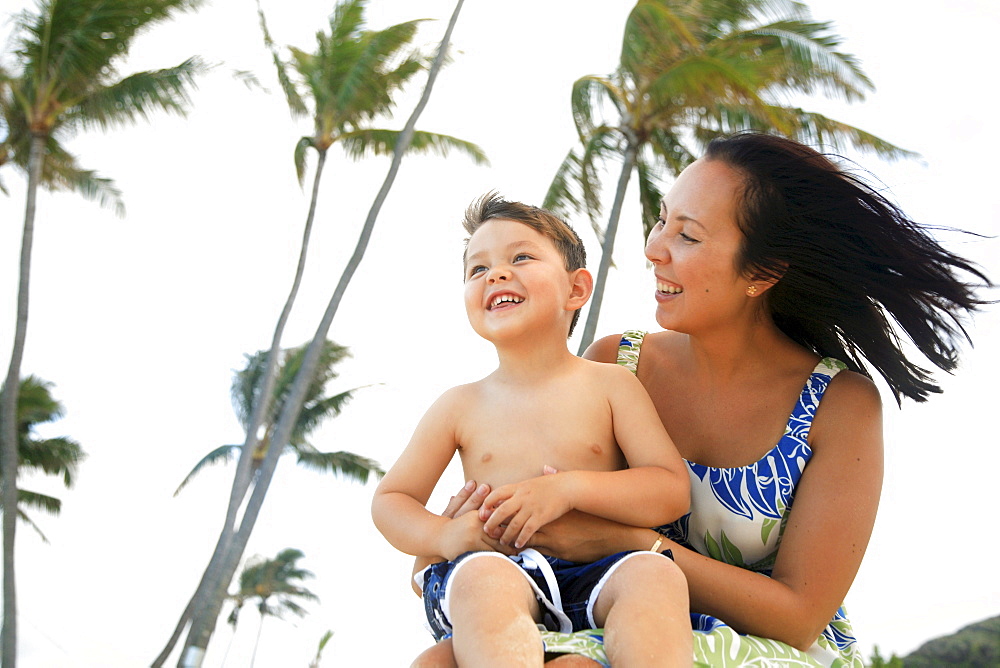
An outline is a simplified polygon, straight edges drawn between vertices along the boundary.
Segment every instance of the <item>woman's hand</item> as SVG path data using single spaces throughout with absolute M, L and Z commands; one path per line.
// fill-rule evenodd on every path
M 498 551 L 507 554 L 515 554 L 514 550 L 501 544 L 484 531 L 484 525 L 476 512 L 466 512 L 447 522 L 441 532 L 440 541 L 441 555 L 444 559 L 451 560 L 468 551 Z
M 647 549 L 651 546 L 655 537 L 653 530 L 625 525 L 574 510 L 567 513 L 538 529 L 527 543 L 527 547 L 535 548 L 545 554 L 576 562 L 590 562 L 621 551 Z
M 490 485 L 484 483 L 477 485 L 474 480 L 469 480 L 455 496 L 450 497 L 449 502 L 444 510 L 441 514 L 443 517 L 454 518 L 473 510 L 478 510 L 491 491 Z
M 478 511 L 486 497 L 493 491 L 487 483 L 478 484 L 470 479 L 455 496 L 450 497 L 448 504 L 441 515 L 454 521 L 447 523 L 441 538 L 445 559 L 453 559 L 464 552 L 478 550 L 493 550 L 513 554 L 511 550 L 501 545 L 483 531 L 483 524 L 479 517 Z
M 478 550 L 494 550 L 510 553 L 507 549 L 485 534 L 482 528 L 482 523 L 478 518 L 478 511 L 483 501 L 492 490 L 488 484 L 478 484 L 470 479 L 457 494 L 451 497 L 440 516 L 452 519 L 460 518 L 460 522 L 450 522 L 443 539 L 447 546 L 444 552 L 455 553 L 449 556 L 452 558 L 467 551 Z M 450 555 L 443 555 L 436 557 L 415 557 L 413 571 L 414 575 L 430 565 L 446 558 Z M 411 587 L 418 596 L 423 595 L 411 577 Z

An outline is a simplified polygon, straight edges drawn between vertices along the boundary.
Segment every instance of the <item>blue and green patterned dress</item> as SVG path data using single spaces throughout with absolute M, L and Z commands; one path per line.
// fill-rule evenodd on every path
M 829 381 L 846 365 L 831 358 L 824 358 L 809 378 L 789 419 L 784 435 L 773 449 L 752 465 L 734 468 L 714 468 L 687 461 L 692 488 L 691 511 L 679 520 L 660 529 L 667 537 L 706 556 L 769 576 L 776 557 L 796 486 L 813 453 L 807 442 L 812 419 Z M 737 633 L 721 620 L 707 615 L 692 614 L 695 664 L 716 667 L 755 666 L 809 666 L 864 667 L 845 610 L 841 608 L 816 642 L 805 653 L 779 641 Z M 583 654 L 608 666 L 603 649 L 601 630 L 569 634 L 542 632 L 547 652 Z M 644 332 L 630 331 L 624 334 L 619 348 L 618 363 L 636 372 Z

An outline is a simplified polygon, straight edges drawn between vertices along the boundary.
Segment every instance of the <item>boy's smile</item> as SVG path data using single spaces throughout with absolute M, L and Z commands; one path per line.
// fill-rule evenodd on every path
M 498 293 L 494 292 L 489 299 L 489 303 L 488 310 L 495 311 L 514 307 L 526 300 L 522 297 L 506 290 L 502 290 Z

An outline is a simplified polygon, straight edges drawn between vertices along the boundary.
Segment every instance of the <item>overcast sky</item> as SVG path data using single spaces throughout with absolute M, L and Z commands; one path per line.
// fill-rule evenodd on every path
M 23 371 L 53 382 L 68 415 L 44 433 L 76 438 L 88 453 L 72 492 L 44 479 L 23 482 L 65 500 L 61 518 L 34 515 L 51 544 L 21 524 L 17 537 L 22 666 L 147 666 L 163 646 L 207 562 L 224 513 L 232 469 L 207 470 L 176 499 L 172 491 L 199 458 L 218 445 L 243 441 L 229 402 L 229 381 L 247 353 L 266 347 L 292 276 L 308 199 L 295 182 L 291 149 L 309 125 L 291 121 L 260 39 L 253 3 L 219 0 L 141 38 L 125 71 L 173 65 L 195 53 L 221 65 L 202 81 L 189 119 L 157 116 L 152 123 L 113 133 L 79 135 L 68 145 L 84 165 L 112 178 L 124 192 L 128 213 L 123 220 L 75 196 L 42 194 L 37 215 L 29 328 Z M 443 72 L 418 127 L 475 141 L 488 153 L 492 167 L 477 167 L 464 157 L 406 159 L 329 336 L 353 350 L 332 390 L 365 385 L 343 414 L 318 432 L 313 443 L 322 450 L 352 450 L 391 466 L 425 408 L 446 388 L 487 374 L 496 362 L 492 349 L 470 331 L 461 302 L 461 213 L 470 200 L 493 188 L 513 199 L 539 204 L 555 169 L 574 140 L 568 93 L 575 78 L 613 70 L 630 2 L 586 0 L 573 3 L 467 1 L 454 35 L 453 63 Z M 877 643 L 884 654 L 907 654 L 924 641 L 1000 612 L 1000 575 L 992 565 L 998 547 L 992 474 L 1000 465 L 994 416 L 1000 333 L 999 309 L 990 306 L 969 329 L 976 343 L 955 376 L 942 379 L 946 394 L 898 410 L 886 392 L 886 472 L 882 506 L 870 549 L 847 602 L 865 657 Z M 991 113 L 993 88 L 979 73 L 994 63 L 1000 8 L 993 0 L 952 0 L 945 11 L 918 10 L 912 3 L 820 0 L 808 3 L 818 19 L 831 20 L 878 87 L 866 103 L 849 107 L 817 99 L 809 104 L 923 155 L 900 165 L 851 155 L 884 182 L 893 198 L 919 222 L 965 228 L 993 238 L 942 235 L 944 242 L 998 274 L 1000 247 L 994 161 L 1000 147 Z M 371 525 L 369 505 L 374 485 L 361 486 L 299 469 L 287 458 L 281 463 L 247 554 L 273 555 L 287 546 L 303 550 L 320 601 L 304 619 L 266 620 L 257 666 L 306 666 L 325 630 L 335 630 L 323 665 L 404 665 L 429 642 L 418 600 L 407 587 L 410 560 L 390 547 Z M 284 339 L 291 346 L 310 339 L 388 166 L 388 159 L 351 163 L 334 150 L 328 160 L 305 282 Z M 599 334 L 655 325 L 652 281 L 644 263 L 638 209 L 631 199 L 625 211 Z M 24 194 L 22 177 L 8 169 L 0 174 L 12 195 L 0 198 L 0 360 L 7 364 L 12 336 Z M 333 6 L 331 2 L 264 0 L 276 42 L 311 49 Z M 383 0 L 368 11 L 371 28 L 427 16 L 416 41 L 430 49 L 440 39 L 453 6 L 450 0 Z M 256 630 L 256 613 L 248 609 L 232 643 L 228 666 L 247 665 Z M 221 623 L 204 665 L 219 666 L 233 633 Z M 229 75 L 234 69 L 255 71 L 271 93 L 248 89 Z M 419 81 L 387 127 L 401 127 L 419 92 Z M 437 505 L 461 484 L 460 472 L 449 471 Z M 596 263 L 599 249 L 586 221 L 576 221 Z M 4 13 L 34 4 L 12 0 Z

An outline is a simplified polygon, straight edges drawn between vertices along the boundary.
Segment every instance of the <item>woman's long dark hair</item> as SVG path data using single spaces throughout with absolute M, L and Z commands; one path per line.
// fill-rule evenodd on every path
M 923 402 L 929 393 L 941 391 L 927 370 L 909 361 L 901 348 L 897 326 L 936 367 L 951 372 L 957 365 L 959 338 L 970 340 L 961 319 L 987 302 L 976 297 L 974 287 L 991 283 L 976 265 L 942 247 L 930 234 L 864 181 L 844 171 L 819 152 L 786 138 L 757 133 L 743 133 L 713 140 L 704 157 L 723 161 L 745 176 L 737 218 L 745 239 L 737 267 L 749 276 L 779 279 L 765 295 L 765 306 L 778 327 L 793 340 L 822 356 L 841 359 L 852 369 L 870 376 L 865 361 L 883 376 L 899 402 L 902 395 Z

